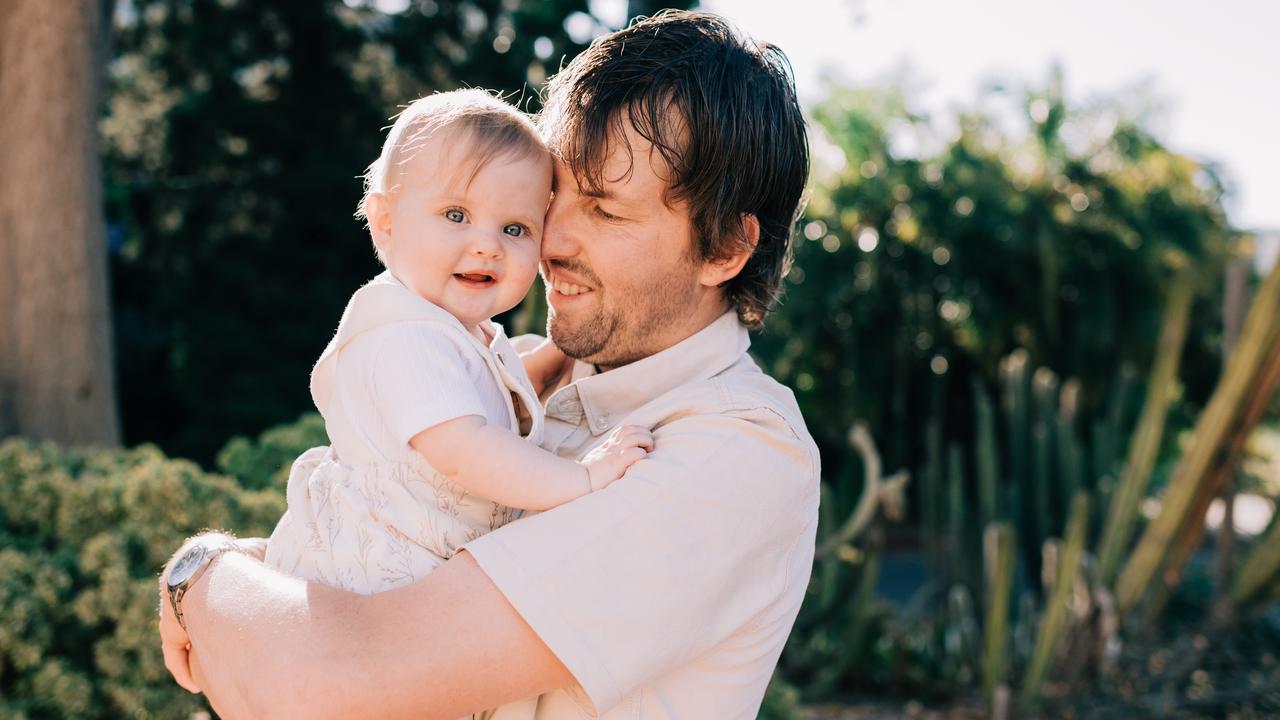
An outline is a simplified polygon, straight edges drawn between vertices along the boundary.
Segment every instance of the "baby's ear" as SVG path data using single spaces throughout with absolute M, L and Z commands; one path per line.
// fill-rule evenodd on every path
M 392 222 L 391 203 L 386 195 L 379 193 L 372 193 L 365 200 L 363 209 L 373 243 L 380 252 L 386 252 L 390 243 L 392 232 Z

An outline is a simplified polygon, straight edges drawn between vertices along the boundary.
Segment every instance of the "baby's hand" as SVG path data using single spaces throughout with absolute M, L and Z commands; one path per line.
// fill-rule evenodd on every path
M 649 431 L 639 426 L 622 426 L 613 431 L 604 444 L 594 449 L 585 456 L 580 463 L 587 467 L 591 492 L 602 489 L 621 477 L 627 469 L 653 449 L 653 437 Z

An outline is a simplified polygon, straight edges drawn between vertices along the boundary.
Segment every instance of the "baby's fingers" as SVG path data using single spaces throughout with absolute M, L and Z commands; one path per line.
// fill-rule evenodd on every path
M 615 438 L 619 445 L 643 448 L 648 451 L 652 451 L 654 443 L 652 435 L 649 430 L 638 426 L 625 426 L 616 431 Z

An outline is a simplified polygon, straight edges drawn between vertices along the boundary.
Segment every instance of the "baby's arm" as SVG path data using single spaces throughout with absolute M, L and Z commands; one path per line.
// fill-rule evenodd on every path
M 561 458 L 502 428 L 489 425 L 479 415 L 468 415 L 434 426 L 415 435 L 409 442 L 435 469 L 469 491 L 511 507 L 533 510 L 546 510 L 606 486 L 621 476 L 629 466 L 644 456 L 653 446 L 652 436 L 647 430 L 633 426 L 617 428 L 605 443 L 579 462 Z

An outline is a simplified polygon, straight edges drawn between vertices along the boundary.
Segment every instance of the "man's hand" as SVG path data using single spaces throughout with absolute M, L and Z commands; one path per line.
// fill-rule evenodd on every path
M 247 538 L 235 540 L 232 536 L 217 533 L 206 533 L 188 539 L 169 560 L 159 578 L 159 629 L 165 666 L 179 685 L 190 692 L 199 693 L 201 689 L 192 670 L 190 638 L 177 619 L 168 595 L 167 578 L 177 558 L 181 557 L 194 542 L 216 538 L 234 541 L 244 553 L 260 561 L 265 558 L 267 540 L 263 538 Z
M 168 566 L 165 572 L 160 575 L 160 608 L 159 629 L 165 666 L 179 685 L 191 693 L 198 693 L 202 690 L 196 683 L 192 674 L 189 660 L 190 640 L 186 632 L 178 622 L 168 597 L 166 582 Z

